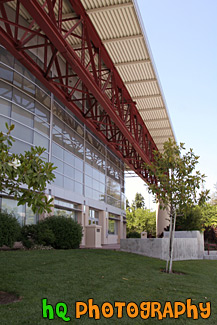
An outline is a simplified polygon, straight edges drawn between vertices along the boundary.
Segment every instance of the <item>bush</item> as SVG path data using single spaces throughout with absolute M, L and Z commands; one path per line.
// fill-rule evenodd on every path
M 44 222 L 40 222 L 40 223 L 32 225 L 27 225 L 23 227 L 22 226 L 21 235 L 21 240 L 23 244 L 26 248 L 30 248 L 34 246 L 35 244 L 48 246 L 53 244 L 55 240 L 55 236 L 51 229 L 49 229 L 48 225 L 43 223 Z
M 37 230 L 37 234 L 36 243 L 40 245 L 51 246 L 52 246 L 55 241 L 55 235 L 53 231 L 49 227 L 49 225 L 43 222 L 39 222 L 38 225 Z
M 197 206 L 193 206 L 195 207 L 187 208 L 185 214 L 181 215 L 179 215 L 177 214 L 176 226 L 176 230 L 185 231 L 190 231 L 197 230 L 202 231 L 203 227 L 203 217 L 201 207 Z
M 62 216 L 53 216 L 49 217 L 35 225 L 27 225 L 22 228 L 21 233 L 21 239 L 23 244 L 26 248 L 30 248 L 35 245 L 40 245 L 51 246 L 57 249 L 65 249 L 78 248 L 81 242 L 82 236 L 82 226 L 77 223 L 73 219 Z
M 19 223 L 16 218 L 12 215 L 11 215 L 6 212 L 0 212 L 0 246 L 1 248 L 4 244 L 5 245 L 9 247 L 13 247 L 14 243 L 14 242 L 18 240 L 20 235 L 20 228 L 21 230 Z
M 53 247 L 57 249 L 66 249 L 79 248 L 80 242 L 81 244 L 82 234 L 82 226 L 72 219 L 71 218 L 67 218 L 63 216 L 54 216 L 47 218 L 39 223 L 41 225 L 42 229 L 47 226 L 53 233 L 55 237 L 55 239 L 52 244 Z
M 35 241 L 37 237 L 37 225 L 33 224 L 35 225 L 26 225 L 22 227 L 21 232 L 21 240 L 23 245 L 27 248 L 31 248 L 35 243 Z
M 141 234 L 139 232 L 135 231 L 132 231 L 127 233 L 127 238 L 141 238 Z
M 207 226 L 206 228 L 205 226 L 204 235 L 204 241 L 209 243 L 213 243 L 217 244 L 217 227 L 215 226 Z

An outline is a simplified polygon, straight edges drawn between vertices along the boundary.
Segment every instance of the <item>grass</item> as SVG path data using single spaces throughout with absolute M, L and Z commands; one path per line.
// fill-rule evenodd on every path
M 192 261 L 174 262 L 174 271 L 185 272 L 185 275 L 163 273 L 159 270 L 165 267 L 165 261 L 128 253 L 104 250 L 54 250 L 48 251 L 41 250 L 37 251 L 14 251 L 0 252 L 1 275 L 0 280 L 0 291 L 8 291 L 22 296 L 21 302 L 0 306 L 0 325 L 51 324 L 64 324 L 63 320 L 55 316 L 54 320 L 42 319 L 41 298 L 47 298 L 49 304 L 55 305 L 59 302 L 65 302 L 68 307 L 68 315 L 72 319 L 67 323 L 90 324 L 97 322 L 84 316 L 79 319 L 75 320 L 75 301 L 86 301 L 90 298 L 94 298 L 94 302 L 101 306 L 103 302 L 107 301 L 111 303 L 115 301 L 135 302 L 139 304 L 143 301 L 158 301 L 163 304 L 167 301 L 180 301 L 185 302 L 187 298 L 192 298 L 192 303 L 197 304 L 203 302 L 211 301 L 211 317 L 207 319 L 198 318 L 198 320 L 188 319 L 184 315 L 177 319 L 163 319 L 164 324 L 190 324 L 194 322 L 198 324 L 217 324 L 217 300 L 216 279 L 217 261 Z M 117 310 L 115 309 L 114 316 L 110 319 L 101 318 L 98 322 L 102 324 L 141 324 L 146 321 L 139 318 L 129 319 L 124 310 L 122 319 L 117 319 Z M 146 322 L 149 324 L 156 324 L 160 322 L 155 318 L 149 318 Z

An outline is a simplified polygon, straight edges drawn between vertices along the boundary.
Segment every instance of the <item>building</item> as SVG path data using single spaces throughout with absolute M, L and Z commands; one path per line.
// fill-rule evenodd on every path
M 64 214 L 73 218 L 83 225 L 84 230 L 83 245 L 95 247 L 105 244 L 117 243 L 126 236 L 125 199 L 124 172 L 126 168 L 134 171 L 147 182 L 155 182 L 154 175 L 148 175 L 142 164 L 152 160 L 152 149 L 162 150 L 162 144 L 169 137 L 174 136 L 163 96 L 136 3 L 128 0 L 91 1 L 81 0 L 34 1 L 16 0 L 0 0 L 0 127 L 4 131 L 5 122 L 16 124 L 12 134 L 16 140 L 13 150 L 17 153 L 27 150 L 34 144 L 47 148 L 43 158 L 57 166 L 55 182 L 47 187 L 47 195 L 54 197 L 54 214 Z M 22 224 L 34 223 L 45 216 L 35 216 L 29 207 L 18 206 L 13 198 L 1 196 L 1 207 L 10 209 L 16 214 Z

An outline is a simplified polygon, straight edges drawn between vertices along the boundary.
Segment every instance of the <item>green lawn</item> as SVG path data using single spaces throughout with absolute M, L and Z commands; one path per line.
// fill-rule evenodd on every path
M 97 322 L 84 316 L 79 319 L 75 319 L 75 301 L 86 301 L 90 298 L 94 298 L 94 303 L 101 305 L 106 301 L 112 303 L 119 301 L 128 303 L 133 301 L 138 304 L 144 301 L 158 301 L 163 304 L 167 301 L 180 301 L 184 302 L 189 298 L 193 298 L 192 303 L 197 304 L 203 302 L 211 301 L 211 317 L 207 319 L 198 318 L 198 320 L 188 319 L 184 315 L 177 319 L 162 319 L 163 324 L 189 324 L 193 323 L 204 324 L 217 324 L 217 261 L 187 261 L 174 263 L 174 271 L 185 272 L 185 275 L 160 273 L 160 269 L 165 267 L 165 262 L 159 260 L 128 253 L 103 250 L 70 250 L 66 251 L 60 250 L 42 251 L 16 251 L 0 252 L 0 268 L 1 272 L 0 281 L 0 291 L 6 291 L 16 293 L 23 297 L 21 302 L 0 306 L 0 325 L 13 324 L 65 324 L 63 320 L 55 316 L 54 320 L 43 319 L 41 299 L 47 298 L 49 304 L 55 305 L 59 302 L 67 303 L 68 309 L 67 316 L 72 317 L 68 323 L 84 324 Z M 104 324 L 142 324 L 146 322 L 147 324 L 160 323 L 155 317 L 144 320 L 139 317 L 133 319 L 129 319 L 124 308 L 122 319 L 117 319 L 117 309 L 114 307 L 114 316 L 109 319 L 101 318 L 97 323 Z

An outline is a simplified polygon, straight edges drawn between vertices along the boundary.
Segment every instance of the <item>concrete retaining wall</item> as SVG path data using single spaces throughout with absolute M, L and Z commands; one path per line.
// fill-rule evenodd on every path
M 138 238 L 121 239 L 120 246 L 120 250 L 157 258 L 164 260 L 166 260 L 168 255 L 169 241 L 169 234 L 164 232 L 164 238 L 154 238 L 136 239 Z M 180 231 L 175 233 L 174 243 L 173 260 L 184 260 L 199 259 L 203 259 L 204 251 L 204 242 L 203 235 L 198 231 L 188 232 Z

